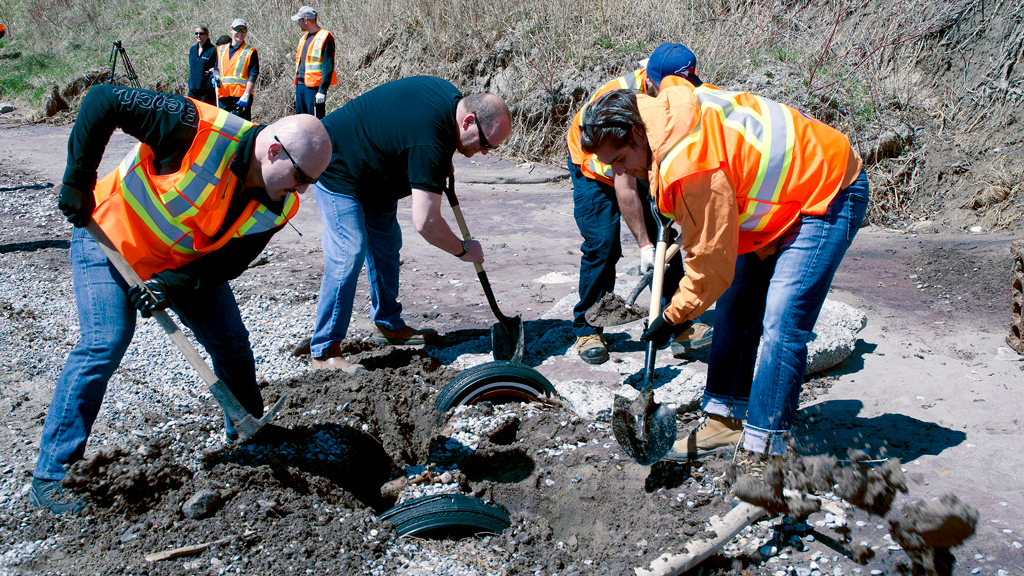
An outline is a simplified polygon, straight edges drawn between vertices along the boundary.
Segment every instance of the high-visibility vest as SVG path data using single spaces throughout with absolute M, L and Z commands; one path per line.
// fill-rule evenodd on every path
M 230 56 L 230 43 L 218 47 L 218 60 L 217 64 L 220 75 L 221 86 L 217 90 L 217 98 L 232 97 L 241 97 L 244 93 L 246 85 L 249 79 L 249 67 L 252 55 L 257 52 L 249 43 L 244 43 L 235 51 L 234 56 Z
M 304 72 L 304 85 L 310 88 L 317 88 L 322 84 L 323 61 L 323 52 L 325 41 L 332 35 L 327 31 L 321 28 L 315 35 L 306 54 Z M 296 75 L 303 47 L 309 33 L 304 33 L 299 42 L 296 54 Z M 336 72 L 332 70 L 330 85 L 337 85 Z M 297 76 L 293 83 L 298 84 Z
M 744 92 L 730 92 L 708 87 L 694 88 L 687 83 L 682 86 L 663 87 L 658 99 L 640 98 L 640 109 L 652 146 L 654 161 L 650 176 L 652 193 L 656 195 L 660 212 L 670 216 L 686 213 L 681 198 L 685 190 L 672 184 L 698 172 L 723 169 L 735 189 L 739 215 L 739 254 L 751 252 L 777 239 L 803 214 L 820 215 L 842 187 L 850 159 L 850 142 L 844 134 L 785 105 Z
M 153 168 L 154 153 L 150 146 L 140 143 L 126 156 L 118 168 L 99 181 L 93 191 L 97 206 L 92 216 L 110 238 L 115 246 L 143 279 L 150 279 L 154 273 L 176 268 L 222 247 L 233 238 L 264 232 L 282 225 L 296 214 L 299 206 L 298 195 L 293 192 L 286 198 L 282 212 L 278 215 L 256 200 L 251 200 L 221 236 L 217 236 L 226 216 L 238 178 L 228 169 L 243 135 L 253 128 L 252 124 L 223 110 L 192 100 L 199 112 L 200 119 L 197 133 L 181 164 L 181 170 L 173 174 L 156 175 Z
M 614 175 L 610 166 L 600 162 L 595 155 L 583 151 L 580 144 L 581 136 L 580 126 L 586 109 L 599 97 L 611 91 L 621 89 L 629 89 L 641 94 L 646 94 L 645 81 L 647 77 L 645 69 L 638 69 L 622 77 L 617 78 L 598 89 L 585 106 L 579 110 L 572 120 L 567 136 L 567 144 L 573 164 L 579 166 L 583 174 L 589 178 L 613 185 L 614 181 Z

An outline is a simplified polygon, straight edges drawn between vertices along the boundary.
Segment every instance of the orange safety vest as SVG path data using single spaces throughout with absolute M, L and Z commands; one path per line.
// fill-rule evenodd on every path
M 629 89 L 641 94 L 646 94 L 645 81 L 647 77 L 645 69 L 638 69 L 629 74 L 611 81 L 598 89 L 585 106 L 579 110 L 572 120 L 567 136 L 567 144 L 573 164 L 579 166 L 586 177 L 606 183 L 614 186 L 614 176 L 611 166 L 601 163 L 594 154 L 587 153 L 582 150 L 580 143 L 582 118 L 588 106 L 601 96 L 611 91 L 621 89 Z
M 654 153 L 654 167 L 651 172 L 651 186 L 658 200 L 659 211 L 669 216 L 684 214 L 685 208 L 680 199 L 685 190 L 673 184 L 695 173 L 723 168 L 734 188 L 739 212 L 739 254 L 751 252 L 777 239 L 803 214 L 821 215 L 842 187 L 850 157 L 850 142 L 844 134 L 785 105 L 745 92 L 729 92 L 710 87 L 693 88 L 688 82 L 684 85 L 663 87 L 657 99 L 644 98 L 640 110 L 652 143 L 663 142 Z
M 315 35 L 306 54 L 304 73 L 304 85 L 310 88 L 317 88 L 322 84 L 323 61 L 323 52 L 325 41 L 332 35 L 327 31 L 321 28 Z M 302 50 L 309 33 L 305 32 L 299 42 L 296 54 L 296 75 Z M 329 85 L 337 85 L 336 71 L 332 71 Z M 297 76 L 293 83 L 298 84 Z
M 243 96 L 248 79 L 251 56 L 257 52 L 249 43 L 244 43 L 235 52 L 233 57 L 229 56 L 230 52 L 230 43 L 218 47 L 218 60 L 217 64 L 220 75 L 221 86 L 217 90 L 217 98 L 232 97 L 237 98 Z
M 222 247 L 233 238 L 264 232 L 282 225 L 296 214 L 299 206 L 298 194 L 292 192 L 286 199 L 280 216 L 261 203 L 252 199 L 221 237 L 213 239 L 222 226 L 238 180 L 229 167 L 243 135 L 253 128 L 252 124 L 215 107 L 192 100 L 199 112 L 199 126 L 192 144 L 182 161 L 180 172 L 157 176 L 153 170 L 154 152 L 150 146 L 140 143 L 127 155 L 118 168 L 99 181 L 93 191 L 97 206 L 92 216 L 110 238 L 115 246 L 143 279 L 150 279 L 154 273 L 176 268 Z

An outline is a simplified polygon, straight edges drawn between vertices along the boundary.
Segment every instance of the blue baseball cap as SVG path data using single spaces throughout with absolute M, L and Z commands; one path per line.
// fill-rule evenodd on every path
M 647 62 L 646 69 L 647 76 L 659 87 L 663 78 L 670 75 L 682 77 L 692 82 L 696 80 L 695 84 L 699 84 L 701 80 L 695 75 L 696 58 L 693 52 L 683 45 L 677 43 L 665 42 L 658 46 L 653 52 Z

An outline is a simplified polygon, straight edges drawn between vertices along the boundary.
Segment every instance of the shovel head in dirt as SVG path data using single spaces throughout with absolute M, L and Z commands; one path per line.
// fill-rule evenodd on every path
M 639 387 L 640 395 L 633 402 L 621 396 L 615 396 L 612 418 L 613 432 L 623 450 L 641 465 L 651 465 L 665 456 L 673 446 L 676 436 L 676 422 L 675 411 L 667 406 L 655 403 L 653 389 L 653 375 L 657 350 L 652 342 L 647 342 L 643 381 Z M 659 233 L 651 292 L 652 296 L 648 324 L 653 323 L 661 314 L 661 297 L 664 280 L 664 266 L 668 249 L 669 223 L 654 210 L 655 215 L 659 223 Z

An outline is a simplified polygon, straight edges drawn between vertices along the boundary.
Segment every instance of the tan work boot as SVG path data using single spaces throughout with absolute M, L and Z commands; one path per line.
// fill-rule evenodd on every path
M 311 365 L 313 369 L 318 370 L 324 369 L 329 370 L 336 370 L 347 376 L 361 372 L 365 370 L 364 366 L 360 364 L 350 362 L 342 356 L 340 342 L 336 342 L 331 345 L 323 356 L 319 357 L 313 357 L 311 360 Z
M 414 329 L 409 326 L 404 326 L 400 329 L 392 331 L 381 325 L 375 323 L 375 327 L 373 335 L 373 339 L 376 343 L 398 345 L 423 346 L 438 337 L 438 333 L 433 329 L 418 330 Z
M 609 355 L 606 344 L 601 335 L 593 334 L 594 335 L 578 336 L 574 346 L 577 352 L 584 361 L 590 364 L 600 364 L 605 362 L 609 359 Z
M 670 349 L 673 357 L 678 358 L 683 357 L 690 352 L 711 346 L 713 335 L 713 328 L 707 324 L 699 323 L 694 323 L 690 327 L 675 338 L 670 345 Z
M 677 441 L 664 459 L 678 461 L 694 459 L 711 454 L 725 455 L 734 451 L 743 438 L 743 424 L 741 420 L 711 414 L 707 414 L 703 422 L 685 438 Z

